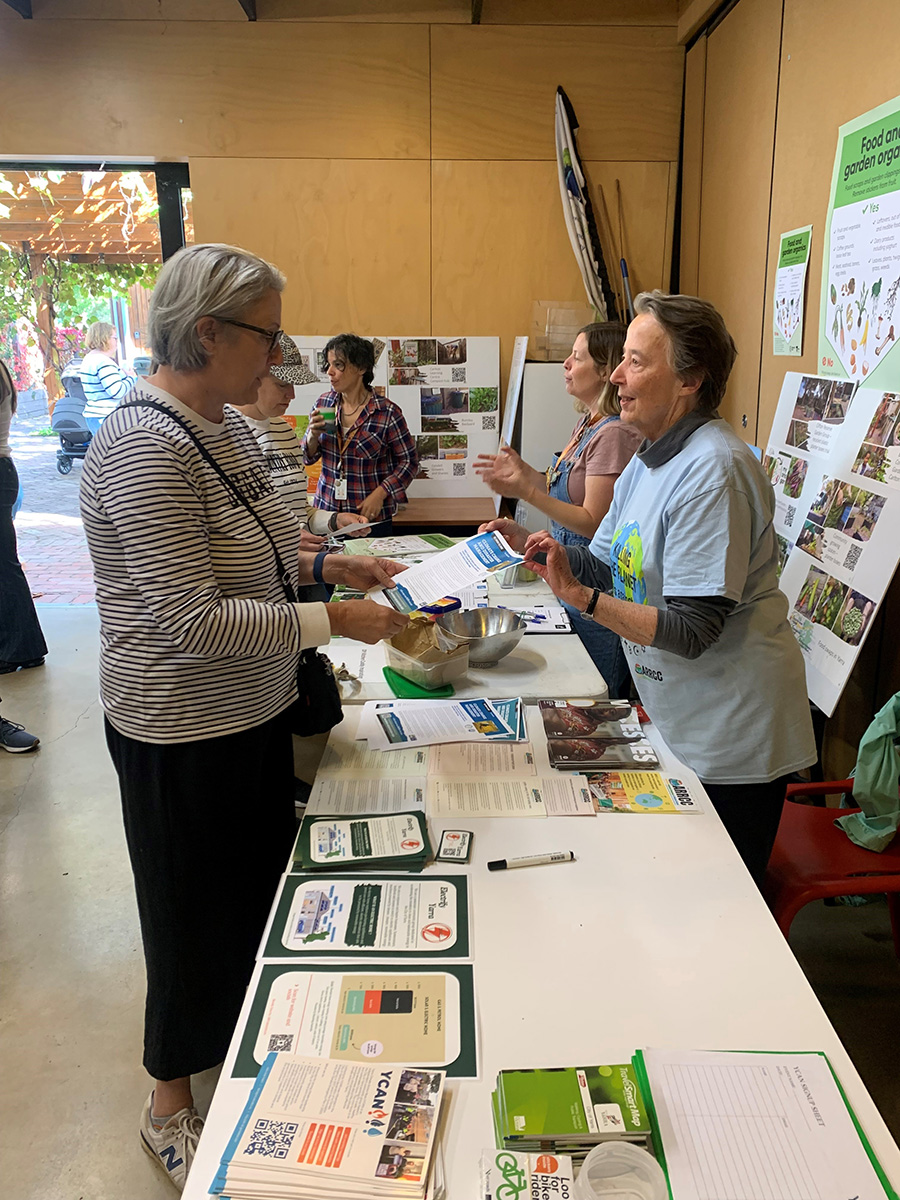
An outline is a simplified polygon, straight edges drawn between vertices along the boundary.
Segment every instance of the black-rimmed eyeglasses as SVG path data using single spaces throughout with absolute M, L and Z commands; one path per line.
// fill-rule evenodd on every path
M 269 343 L 268 348 L 268 353 L 272 353 L 276 347 L 278 340 L 284 331 L 280 329 L 273 332 L 267 329 L 243 322 L 225 318 L 219 318 L 225 323 L 248 330 L 255 332 L 268 339 Z

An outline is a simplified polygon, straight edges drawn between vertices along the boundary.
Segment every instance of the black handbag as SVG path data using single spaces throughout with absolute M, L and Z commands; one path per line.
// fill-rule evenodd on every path
M 292 731 L 303 737 L 327 732 L 343 720 L 340 690 L 331 660 L 325 655 L 312 647 L 300 652 L 297 671 L 297 699 L 290 709 Z M 303 602 L 295 590 L 290 574 L 284 565 L 274 541 L 264 523 L 240 491 L 215 460 L 194 431 L 180 416 L 160 403 L 144 399 L 121 407 L 156 409 L 175 422 L 191 437 L 202 457 L 221 478 L 227 490 L 241 503 L 254 519 L 268 540 L 273 552 L 280 581 L 288 603 Z

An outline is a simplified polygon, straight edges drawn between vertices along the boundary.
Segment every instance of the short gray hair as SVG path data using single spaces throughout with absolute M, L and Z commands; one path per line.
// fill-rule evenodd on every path
M 206 315 L 222 320 L 238 320 L 270 290 L 283 291 L 286 279 L 276 267 L 246 250 L 226 244 L 198 244 L 182 248 L 166 262 L 159 275 L 149 304 L 149 337 L 153 355 L 157 362 L 178 371 L 198 370 L 206 365 L 207 354 L 196 332 L 196 323 Z
M 684 382 L 700 379 L 697 410 L 708 415 L 715 414 L 724 396 L 728 379 L 737 354 L 736 347 L 720 313 L 711 303 L 693 296 L 669 294 L 657 290 L 640 293 L 634 300 L 635 312 L 642 315 L 653 315 L 668 337 L 670 349 L 670 364 L 678 377 Z

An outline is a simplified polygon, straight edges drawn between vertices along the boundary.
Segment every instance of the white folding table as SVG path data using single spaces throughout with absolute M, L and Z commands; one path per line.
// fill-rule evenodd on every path
M 480 1070 L 478 1080 L 449 1082 L 450 1102 L 441 1138 L 450 1200 L 472 1200 L 478 1193 L 478 1167 L 481 1150 L 493 1144 L 490 1095 L 498 1069 L 626 1062 L 636 1047 L 720 1049 L 820 1050 L 829 1056 L 871 1144 L 895 1188 L 900 1186 L 900 1152 L 695 776 L 676 761 L 650 729 L 667 774 L 682 777 L 705 807 L 698 815 L 611 814 L 577 818 L 430 821 L 435 840 L 445 826 L 474 829 L 474 855 L 468 867 Z M 250 1081 L 229 1079 L 238 1038 L 234 1038 L 186 1189 L 186 1200 L 204 1197 L 250 1088 Z M 486 871 L 487 860 L 571 848 L 577 856 L 574 863 L 495 873 Z

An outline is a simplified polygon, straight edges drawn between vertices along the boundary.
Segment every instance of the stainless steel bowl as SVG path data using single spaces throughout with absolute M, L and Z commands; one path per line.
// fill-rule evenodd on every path
M 436 618 L 436 625 L 450 643 L 455 646 L 467 645 L 469 649 L 469 665 L 476 668 L 493 667 L 517 646 L 526 629 L 526 623 L 514 612 L 500 608 L 483 608 L 448 613 Z

